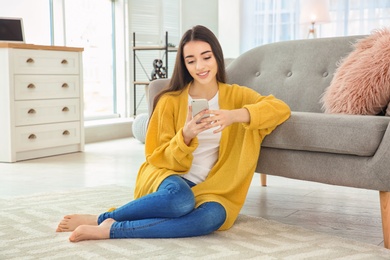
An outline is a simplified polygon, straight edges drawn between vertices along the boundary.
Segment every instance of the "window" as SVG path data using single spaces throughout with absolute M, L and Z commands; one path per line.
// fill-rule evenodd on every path
M 94 118 L 111 117 L 116 115 L 118 106 L 115 93 L 116 85 L 116 69 L 114 56 L 115 50 L 114 45 L 116 36 L 113 32 L 113 22 L 115 19 L 114 6 L 123 5 L 123 1 L 99 0 L 16 0 L 12 1 L 0 0 L 0 16 L 7 17 L 21 17 L 23 18 L 26 43 L 41 45 L 55 45 L 77 47 L 83 47 L 84 108 L 85 119 Z M 124 21 L 119 27 L 124 29 Z M 118 30 L 124 34 L 124 30 Z M 124 108 L 120 112 L 125 113 Z M 126 56 L 121 52 L 122 57 Z
M 243 17 L 241 27 L 243 34 L 240 45 L 241 47 L 241 53 L 260 45 L 273 42 L 306 38 L 308 29 L 307 26 L 299 24 L 300 4 L 299 0 L 250 0 L 241 2 L 241 16 Z M 390 1 L 386 0 L 374 0 L 370 1 L 360 0 L 329 0 L 330 14 L 331 22 L 329 23 L 316 25 L 318 37 L 325 37 L 368 34 L 374 29 L 377 29 L 390 24 Z
M 389 26 L 390 22 L 390 1 L 386 0 L 374 0 L 370 1 L 360 0 L 329 0 L 330 8 L 331 23 L 322 25 L 322 36 L 325 37 L 351 35 L 360 35 L 369 34 L 372 30 L 380 28 L 385 26 Z
M 113 115 L 115 111 L 114 107 L 115 103 L 114 91 L 115 87 L 114 75 L 113 42 L 115 36 L 113 33 L 113 21 L 112 2 L 107 0 L 64 0 L 65 44 L 67 46 L 84 47 L 83 59 L 84 97 L 84 114 L 86 119 L 91 118 Z

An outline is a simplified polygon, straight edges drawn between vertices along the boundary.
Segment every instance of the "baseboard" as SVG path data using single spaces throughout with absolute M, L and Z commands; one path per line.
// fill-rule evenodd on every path
M 116 118 L 114 119 L 110 119 L 87 121 L 85 123 L 85 143 L 89 143 L 98 142 L 116 139 L 127 138 L 133 136 L 132 129 L 132 124 L 135 118 Z

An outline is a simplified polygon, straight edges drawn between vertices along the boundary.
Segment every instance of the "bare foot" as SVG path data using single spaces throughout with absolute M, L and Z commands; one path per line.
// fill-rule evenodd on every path
M 110 218 L 105 220 L 98 226 L 85 225 L 81 225 L 74 230 L 69 238 L 70 242 L 77 242 L 87 240 L 92 240 L 109 239 L 110 237 L 110 229 L 115 220 Z
M 90 225 L 95 226 L 99 225 L 97 223 L 98 217 L 97 215 L 81 214 L 76 214 L 72 215 L 66 215 L 60 222 L 56 230 L 56 232 L 70 232 L 75 230 L 78 226 L 83 225 Z

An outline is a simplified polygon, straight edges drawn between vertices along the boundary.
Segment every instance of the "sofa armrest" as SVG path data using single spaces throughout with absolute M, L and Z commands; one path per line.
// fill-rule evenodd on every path
M 157 79 L 155 80 L 150 82 L 148 88 L 148 113 L 151 114 L 153 107 L 153 105 L 154 99 L 159 92 L 169 84 L 170 79 Z
M 276 129 L 268 136 L 263 141 L 262 146 L 265 147 L 292 150 L 310 151 L 363 156 L 373 156 L 377 150 L 382 140 L 390 121 L 390 117 L 353 115 L 337 114 L 330 114 L 303 112 L 299 112 L 293 111 L 290 118 Z

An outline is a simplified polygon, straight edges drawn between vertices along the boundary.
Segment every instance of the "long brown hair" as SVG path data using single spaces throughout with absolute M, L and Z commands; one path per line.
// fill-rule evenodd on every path
M 217 38 L 211 30 L 206 27 L 199 25 L 197 25 L 185 32 L 180 42 L 178 49 L 174 68 L 171 79 L 167 87 L 160 92 L 154 99 L 153 104 L 153 111 L 161 96 L 168 92 L 171 92 L 183 90 L 193 79 L 193 78 L 188 71 L 185 65 L 183 54 L 183 49 L 186 44 L 191 41 L 202 41 L 208 43 L 210 46 L 217 62 L 218 70 L 216 75 L 217 81 L 224 83 L 226 82 L 226 76 L 224 60 L 222 49 L 220 44 Z

